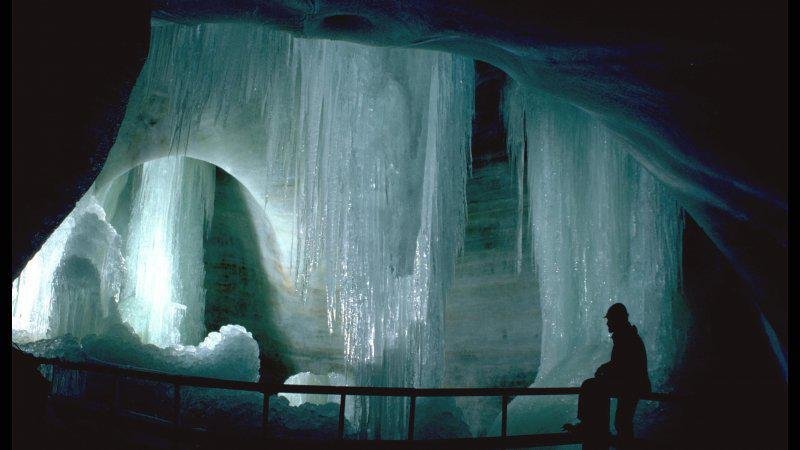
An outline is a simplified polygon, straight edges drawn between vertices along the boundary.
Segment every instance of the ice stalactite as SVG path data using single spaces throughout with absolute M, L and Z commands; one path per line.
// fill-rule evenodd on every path
M 680 287 L 683 218 L 681 209 L 668 190 L 634 160 L 626 149 L 627 143 L 607 130 L 599 121 L 583 111 L 512 83 L 507 89 L 504 108 L 510 158 L 521 176 L 523 163 L 527 169 L 525 187 L 529 194 L 530 214 L 527 232 L 531 234 L 532 256 L 539 283 L 543 325 L 540 368 L 534 386 L 577 386 L 610 356 L 611 342 L 603 317 L 607 307 L 616 302 L 624 303 L 647 348 L 649 370 L 654 389 L 665 389 L 673 370 L 678 366 L 687 327 Z M 510 412 L 509 432 L 558 431 L 562 423 L 575 419 L 575 399 L 538 399 L 530 397 L 513 400 Z
M 473 60 L 449 54 L 426 51 L 372 47 L 340 42 L 299 39 L 255 25 L 203 25 L 195 27 L 171 26 L 154 28 L 151 53 L 134 97 L 147 101 L 147 92 L 159 92 L 169 99 L 173 142 L 179 150 L 206 124 L 235 124 L 242 115 L 259 115 L 262 119 L 261 137 L 262 166 L 243 169 L 236 175 L 251 187 L 257 175 L 265 187 L 265 210 L 269 210 L 272 197 L 294 196 L 294 223 L 287 254 L 298 295 L 303 298 L 320 289 L 325 292 L 330 329 L 338 326 L 344 336 L 347 377 L 360 385 L 433 386 L 441 382 L 443 367 L 443 306 L 463 237 L 466 214 L 465 186 L 470 164 L 470 143 L 474 85 Z M 361 429 L 383 437 L 400 436 L 405 426 L 405 408 L 379 399 L 361 402 Z
M 12 319 L 13 339 L 18 342 L 25 342 L 69 333 L 79 338 L 87 334 L 99 332 L 109 322 L 118 321 L 117 306 L 125 266 L 121 250 L 120 237 L 106 219 L 104 211 L 90 193 L 80 201 L 74 209 L 48 239 L 42 248 L 28 263 L 17 279 L 12 282 Z
M 443 293 L 436 290 L 449 283 L 454 259 L 463 239 L 465 213 L 464 190 L 467 175 L 473 81 L 472 62 L 444 54 L 381 49 L 323 41 L 303 41 L 296 46 L 301 72 L 299 128 L 305 130 L 296 153 L 298 238 L 294 264 L 300 290 L 313 271 L 325 271 L 330 323 L 341 321 L 345 329 L 347 359 L 354 363 L 372 361 L 384 352 L 382 346 L 402 337 L 415 322 L 425 323 L 434 312 L 428 298 L 440 300 Z M 418 372 L 415 384 L 434 382 Z M 431 348 L 417 341 L 415 353 Z M 409 343 L 424 337 L 418 334 Z
M 176 344 L 196 344 L 205 336 L 204 315 L 205 293 L 202 283 L 204 278 L 203 245 L 205 234 L 213 215 L 215 173 L 212 164 L 181 157 L 168 157 L 149 162 L 134 170 L 141 171 L 133 202 L 126 246 L 127 273 L 120 303 L 120 313 L 123 320 L 131 325 L 144 341 L 164 347 Z
M 300 130 L 308 130 L 301 135 L 296 156 L 296 190 L 297 240 L 294 265 L 298 289 L 303 290 L 310 275 L 320 270 L 324 279 L 330 326 L 341 325 L 345 341 L 345 357 L 356 385 L 437 386 L 443 374 L 443 316 L 445 295 L 452 279 L 456 255 L 463 241 L 465 215 L 465 185 L 468 172 L 474 77 L 472 62 L 452 55 L 404 50 L 371 48 L 350 44 L 321 41 L 300 41 L 295 47 L 300 73 Z M 375 398 L 360 401 L 357 422 L 372 435 L 387 438 L 399 437 L 405 425 L 404 401 Z

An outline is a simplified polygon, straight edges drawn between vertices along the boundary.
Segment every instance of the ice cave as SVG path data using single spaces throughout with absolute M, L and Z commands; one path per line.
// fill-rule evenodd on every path
M 45 1 L 12 2 L 12 265 L 11 270 L 12 440 L 16 449 L 57 445 L 80 448 L 228 448 L 270 445 L 289 448 L 415 446 L 491 448 L 582 445 L 560 429 L 577 415 L 576 392 L 547 395 L 383 395 L 281 392 L 295 386 L 435 389 L 452 388 L 578 388 L 616 349 L 604 316 L 610 305 L 622 302 L 646 349 L 646 371 L 657 397 L 640 399 L 633 421 L 636 442 L 644 448 L 785 448 L 788 444 L 788 68 L 786 5 L 758 5 L 758 12 L 723 4 L 611 5 L 580 7 L 569 2 L 523 6 L 484 1 L 158 1 L 53 5 Z M 210 378 L 242 389 L 191 383 Z M 246 386 L 278 386 L 267 395 Z

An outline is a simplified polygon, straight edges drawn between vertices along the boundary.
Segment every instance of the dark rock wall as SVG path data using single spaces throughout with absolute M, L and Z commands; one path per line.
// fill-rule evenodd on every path
M 150 32 L 150 2 L 130 0 L 110 2 L 95 0 L 76 2 L 54 2 L 38 0 L 16 0 L 11 4 L 12 140 L 11 176 L 12 186 L 12 255 L 11 278 L 15 278 L 27 262 L 62 221 L 90 186 L 102 168 L 123 117 L 127 100 L 148 52 Z

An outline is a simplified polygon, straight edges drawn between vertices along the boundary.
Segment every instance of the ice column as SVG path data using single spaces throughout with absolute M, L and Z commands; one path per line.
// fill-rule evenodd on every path
M 204 317 L 205 292 L 204 287 L 203 244 L 206 230 L 213 216 L 214 182 L 214 167 L 207 163 L 180 157 L 168 157 L 149 162 L 134 170 L 140 172 L 140 181 L 134 197 L 126 248 L 127 272 L 120 307 L 121 318 L 131 325 L 143 341 L 164 347 L 175 344 L 196 344 L 205 336 Z
M 91 194 L 87 194 L 48 239 L 40 250 L 27 264 L 17 279 L 12 282 L 12 321 L 13 339 L 18 342 L 26 342 L 69 333 L 79 338 L 87 334 L 99 332 L 108 321 L 118 320 L 116 303 L 119 299 L 121 281 L 125 270 L 119 235 L 106 220 L 105 213 Z
M 526 187 L 529 193 L 531 242 L 536 274 L 539 280 L 543 323 L 540 368 L 534 386 L 579 386 L 583 380 L 592 376 L 597 366 L 609 358 L 612 345 L 603 318 L 606 309 L 615 302 L 624 303 L 647 348 L 650 375 L 655 389 L 663 389 L 678 362 L 686 327 L 680 285 L 682 231 L 683 225 L 681 209 L 667 190 L 632 158 L 625 142 L 586 112 L 512 83 L 507 89 L 504 110 L 512 165 L 527 165 Z M 529 420 L 535 430 L 556 432 L 561 424 L 575 416 L 574 404 L 557 400 L 514 400 L 516 422 L 511 421 L 509 431 Z

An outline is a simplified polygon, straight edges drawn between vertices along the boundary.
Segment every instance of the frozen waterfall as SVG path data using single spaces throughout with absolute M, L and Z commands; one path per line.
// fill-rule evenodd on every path
M 458 56 L 428 51 L 370 47 L 348 43 L 300 39 L 255 25 L 198 25 L 154 27 L 150 56 L 133 96 L 134 108 L 152 110 L 152 98 L 165 98 L 171 148 L 190 156 L 204 151 L 202 139 L 215 127 L 238 128 L 242 117 L 260 116 L 260 129 L 253 130 L 262 146 L 239 154 L 248 161 L 232 171 L 246 186 L 263 197 L 265 213 L 273 212 L 275 200 L 292 197 L 293 223 L 288 243 L 278 243 L 291 254 L 282 256 L 301 300 L 318 291 L 325 293 L 329 330 L 339 329 L 344 337 L 344 360 L 348 379 L 359 385 L 394 386 L 437 386 L 443 374 L 443 317 L 445 296 L 453 275 L 455 258 L 462 245 L 466 213 L 465 186 L 469 170 L 474 87 L 473 61 Z M 400 437 L 405 426 L 404 400 L 358 398 L 360 429 L 373 436 Z M 219 159 L 218 155 L 202 155 L 207 160 Z
M 583 380 L 591 377 L 598 366 L 609 359 L 612 344 L 603 317 L 610 304 L 621 302 L 627 306 L 631 323 L 637 327 L 647 349 L 649 373 L 655 390 L 667 388 L 671 373 L 679 363 L 688 324 L 680 288 L 683 219 L 681 209 L 668 190 L 632 158 L 624 142 L 586 112 L 511 83 L 505 94 L 504 112 L 508 135 L 507 143 L 511 161 L 521 179 L 527 168 L 526 179 L 518 185 L 529 192 L 530 214 L 526 232 L 530 233 L 535 272 L 539 282 L 543 325 L 540 368 L 534 386 L 579 386 Z M 509 411 L 509 433 L 558 432 L 562 424 L 575 418 L 576 398 L 521 397 L 511 403 Z
M 137 178 L 126 245 L 127 274 L 120 302 L 120 311 L 123 321 L 129 323 L 144 341 L 164 347 L 175 344 L 198 344 L 205 335 L 204 317 L 205 295 L 203 284 L 204 275 L 203 244 L 206 231 L 213 215 L 215 168 L 210 164 L 182 157 L 169 157 L 145 163 L 126 176 Z
M 301 72 L 299 128 L 304 131 L 296 152 L 296 198 L 297 238 L 293 270 L 301 293 L 311 273 L 321 272 L 324 280 L 330 326 L 341 326 L 345 341 L 345 357 L 355 384 L 379 386 L 437 386 L 443 374 L 443 320 L 445 296 L 453 276 L 455 259 L 462 243 L 466 212 L 465 187 L 468 172 L 474 71 L 471 61 L 451 55 L 395 49 L 377 49 L 342 43 L 305 41 L 296 47 Z M 359 424 L 367 423 L 373 437 L 394 438 L 402 436 L 406 420 L 405 399 L 361 398 Z

